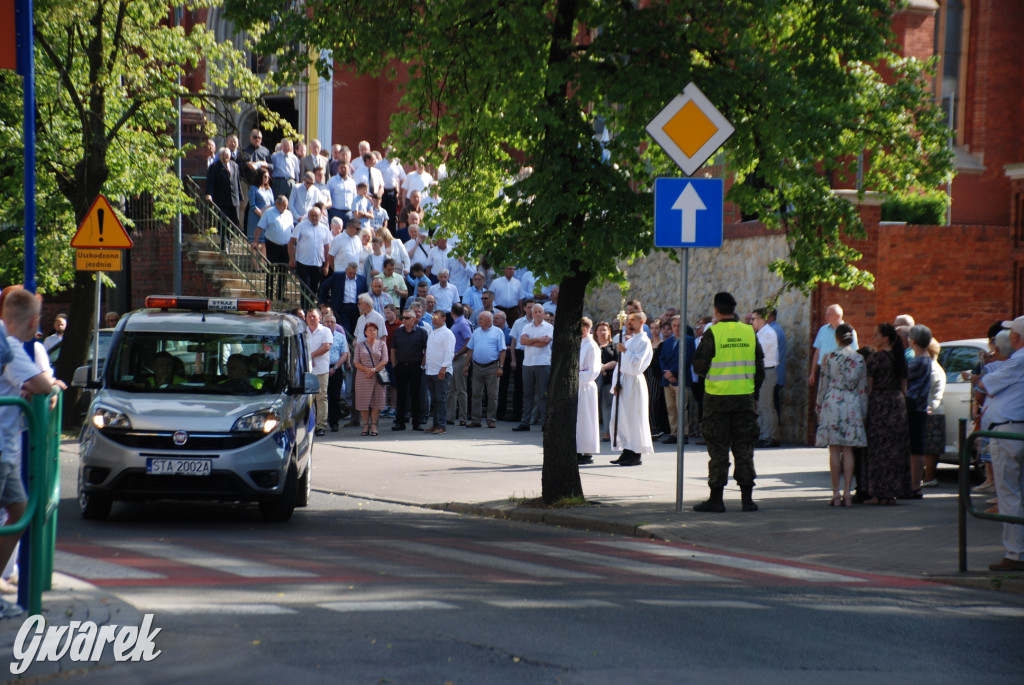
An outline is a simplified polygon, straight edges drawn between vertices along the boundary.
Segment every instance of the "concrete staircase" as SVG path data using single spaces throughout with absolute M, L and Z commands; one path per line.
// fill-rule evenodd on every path
M 190 259 L 199 271 L 203 274 L 220 297 L 229 298 L 264 298 L 264 293 L 255 291 L 237 270 L 233 268 L 230 260 L 224 253 L 217 249 L 201 236 L 194 234 L 184 234 L 183 239 L 183 248 Z

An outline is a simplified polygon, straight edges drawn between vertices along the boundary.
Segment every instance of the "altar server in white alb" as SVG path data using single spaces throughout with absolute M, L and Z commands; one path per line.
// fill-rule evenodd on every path
M 649 424 L 649 399 L 647 381 L 643 374 L 652 361 L 653 351 L 651 342 L 644 330 L 646 315 L 641 311 L 630 315 L 626 325 L 627 340 L 616 345 L 621 357 L 612 377 L 612 391 L 615 395 L 611 411 L 615 437 L 614 448 L 622 450 L 620 457 L 612 462 L 621 466 L 641 465 L 641 454 L 654 453 Z M 615 389 L 621 379 L 621 386 L 617 394 Z
M 579 383 L 576 434 L 577 460 L 580 465 L 593 463 L 593 455 L 599 452 L 600 444 L 600 435 L 598 407 L 598 389 L 596 381 L 601 371 L 601 351 L 591 334 L 593 324 L 591 319 L 583 317 L 581 324 L 581 341 L 579 361 Z

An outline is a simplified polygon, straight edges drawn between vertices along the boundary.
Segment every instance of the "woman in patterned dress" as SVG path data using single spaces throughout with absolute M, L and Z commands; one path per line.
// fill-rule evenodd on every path
M 839 325 L 835 331 L 838 348 L 826 355 L 821 367 L 821 380 L 818 385 L 816 405 L 818 420 L 816 436 L 816 446 L 829 448 L 831 482 L 833 491 L 829 506 L 852 506 L 852 481 L 854 470 L 854 447 L 864 447 L 867 443 L 864 419 L 867 411 L 867 381 L 865 360 L 852 348 L 854 337 L 853 327 L 845 323 Z M 840 497 L 839 484 L 841 474 L 845 484 L 845 493 Z
M 378 382 L 376 373 L 385 368 L 388 362 L 388 349 L 384 339 L 378 337 L 377 324 L 371 321 L 366 323 L 364 330 L 365 341 L 353 344 L 353 363 L 356 369 L 355 378 L 355 408 L 359 410 L 362 418 L 363 427 L 362 436 L 377 436 L 379 412 L 385 407 L 386 387 Z
M 907 365 L 902 342 L 891 324 L 882 322 L 875 331 L 873 342 L 877 351 L 867 359 L 868 391 L 868 408 L 866 424 L 867 444 L 865 471 L 868 496 L 872 498 L 868 503 L 892 505 L 896 498 L 910 491 L 910 447 L 905 397 L 907 381 Z

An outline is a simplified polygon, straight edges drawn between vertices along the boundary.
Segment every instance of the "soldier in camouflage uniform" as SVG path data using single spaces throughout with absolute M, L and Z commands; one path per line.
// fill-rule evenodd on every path
M 751 497 L 756 475 L 753 462 L 754 447 L 759 435 L 756 401 L 764 376 L 763 353 L 752 327 L 739 321 L 735 314 L 736 302 L 730 293 L 720 292 L 714 296 L 714 324 L 706 329 L 693 358 L 693 370 L 706 381 L 701 429 L 708 446 L 710 498 L 706 501 L 693 507 L 696 512 L 724 512 L 723 491 L 728 479 L 729 455 L 730 447 L 736 462 L 734 478 L 742 490 L 742 511 L 757 511 L 757 506 Z

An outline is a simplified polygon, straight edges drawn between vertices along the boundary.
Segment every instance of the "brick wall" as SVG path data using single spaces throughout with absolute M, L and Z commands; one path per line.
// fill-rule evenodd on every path
M 137 231 L 132 236 L 135 246 L 128 252 L 131 263 L 131 272 L 129 284 L 132 308 L 141 308 L 147 295 L 173 293 L 173 271 L 172 267 L 173 247 L 173 234 L 169 228 Z M 183 251 L 182 268 L 182 294 L 214 296 L 218 294 L 189 258 L 188 254 Z

